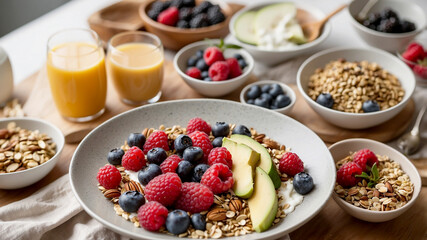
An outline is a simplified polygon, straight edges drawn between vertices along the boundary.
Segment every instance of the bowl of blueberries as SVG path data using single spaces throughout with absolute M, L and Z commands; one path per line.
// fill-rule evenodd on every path
M 421 32 L 425 29 L 427 22 L 423 9 L 416 4 L 410 1 L 390 0 L 377 0 L 375 4 L 370 8 L 366 16 L 359 16 L 361 12 L 370 0 L 353 0 L 349 5 L 348 10 L 351 17 L 351 21 L 356 31 L 363 40 L 370 45 L 387 51 L 394 52 L 404 48 L 407 45 Z
M 242 103 L 249 104 L 273 110 L 280 113 L 287 114 L 291 111 L 296 101 L 296 96 L 294 91 L 287 85 L 283 83 L 277 81 L 271 80 L 262 80 L 248 85 L 242 89 L 240 96 L 240 100 Z

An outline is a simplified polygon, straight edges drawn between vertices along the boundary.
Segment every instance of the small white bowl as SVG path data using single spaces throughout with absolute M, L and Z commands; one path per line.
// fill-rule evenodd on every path
M 329 149 L 335 162 L 339 161 L 349 155 L 350 152 L 354 152 L 363 149 L 367 148 L 379 155 L 386 155 L 392 160 L 400 164 L 402 169 L 409 177 L 414 186 L 414 190 L 412 198 L 408 203 L 399 209 L 387 211 L 374 211 L 361 208 L 353 205 L 340 198 L 335 192 L 332 195 L 336 203 L 344 210 L 351 215 L 359 219 L 370 222 L 382 222 L 391 220 L 401 215 L 411 207 L 417 199 L 422 188 L 421 178 L 415 166 L 410 162 L 411 161 L 398 151 L 387 145 L 373 140 L 357 138 L 349 139 L 338 142 L 330 146 Z
M 370 10 L 369 13 L 375 12 L 379 12 L 386 8 L 390 8 L 398 14 L 400 18 L 413 22 L 416 26 L 416 30 L 408 33 L 384 33 L 367 28 L 357 21 L 357 16 L 369 0 L 354 0 L 349 4 L 348 11 L 350 15 L 351 22 L 356 31 L 363 40 L 371 46 L 392 52 L 398 51 L 404 47 L 426 28 L 427 21 L 423 9 L 411 1 L 391 0 L 378 0 Z
M 239 44 L 249 51 L 256 60 L 260 63 L 264 64 L 268 66 L 273 66 L 278 64 L 284 61 L 303 54 L 314 52 L 316 47 L 325 40 L 329 35 L 331 31 L 331 24 L 327 22 L 324 26 L 321 34 L 318 38 L 311 42 L 304 44 L 300 45 L 293 49 L 283 50 L 265 50 L 261 49 L 254 45 L 247 44 L 238 40 L 236 37 L 236 33 L 234 27 L 236 21 L 240 15 L 248 11 L 260 9 L 265 6 L 270 5 L 276 3 L 281 3 L 284 1 L 260 1 L 260 3 L 252 4 L 242 9 L 233 15 L 229 25 L 230 32 Z M 290 2 L 295 2 L 296 8 L 303 10 L 312 16 L 314 19 L 319 20 L 326 16 L 321 10 L 311 5 L 312 4 L 303 3 L 300 1 L 287 1 Z
M 64 146 L 64 137 L 61 131 L 57 127 L 50 123 L 44 120 L 26 117 L 21 118 L 8 118 L 0 119 L 0 129 L 3 129 L 7 127 L 8 123 L 15 122 L 17 126 L 26 129 L 34 131 L 38 130 L 42 133 L 44 133 L 51 137 L 56 144 L 56 153 L 51 159 L 44 163 L 36 167 L 17 172 L 5 173 L 0 174 L 0 189 L 16 189 L 25 187 L 37 182 L 47 175 L 53 168 L 59 159 Z
M 415 78 L 410 68 L 405 63 L 401 61 L 395 56 L 387 52 L 378 49 L 370 48 L 334 48 L 317 53 L 306 60 L 300 67 L 297 74 L 297 82 L 298 88 L 305 100 L 310 106 L 315 111 L 322 117 L 329 122 L 338 126 L 349 129 L 362 129 L 372 127 L 383 123 L 397 115 L 406 105 L 410 99 L 415 89 Z M 388 109 L 369 113 L 349 113 L 336 110 L 325 107 L 319 104 L 308 96 L 308 85 L 310 77 L 318 68 L 324 68 L 326 64 L 332 61 L 340 59 L 341 57 L 348 61 L 366 61 L 376 63 L 384 69 L 397 77 L 405 91 L 405 95 L 400 103 Z
M 246 50 L 242 49 L 228 49 L 224 51 L 224 55 L 227 59 L 237 53 L 241 54 L 245 60 L 247 64 L 241 75 L 235 78 L 222 81 L 217 81 L 207 82 L 199 79 L 193 78 L 185 74 L 187 66 L 187 60 L 192 56 L 199 50 L 204 49 L 220 42 L 220 40 L 206 40 L 204 41 L 196 42 L 188 45 L 180 50 L 175 56 L 173 61 L 175 69 L 185 82 L 196 91 L 201 94 L 210 97 L 216 97 L 223 96 L 232 92 L 238 88 L 245 83 L 248 79 L 253 70 L 254 66 L 254 61 L 252 57 Z
M 253 86 L 258 85 L 261 87 L 265 85 L 275 84 L 279 84 L 282 88 L 285 94 L 291 99 L 291 103 L 287 106 L 279 109 L 269 109 L 283 114 L 289 114 L 293 107 L 296 101 L 296 95 L 292 88 L 285 84 L 277 81 L 271 80 L 261 80 L 248 85 L 243 88 L 240 94 L 240 102 L 244 103 L 245 104 L 256 106 L 257 105 L 250 104 L 246 102 L 247 98 L 246 97 L 246 92 Z

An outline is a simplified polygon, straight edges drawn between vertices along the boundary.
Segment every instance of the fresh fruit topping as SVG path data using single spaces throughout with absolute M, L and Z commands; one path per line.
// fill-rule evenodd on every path
M 138 172 L 138 179 L 141 184 L 145 186 L 146 185 L 154 178 L 162 174 L 162 170 L 161 169 L 158 165 L 154 164 L 147 164 L 149 165 L 142 169 Z
M 220 147 L 222 146 L 222 142 L 224 137 L 216 137 L 212 142 L 212 144 L 213 148 Z
M 193 164 L 196 164 L 202 161 L 203 159 L 204 154 L 203 150 L 199 147 L 189 147 L 185 149 L 183 153 L 183 160 L 187 161 Z
M 371 150 L 367 149 L 363 149 L 358 151 L 353 155 L 353 161 L 361 167 L 363 171 L 366 171 L 366 166 L 370 166 L 371 168 L 376 162 L 378 165 L 378 159 L 376 155 Z
M 269 89 L 269 94 L 274 98 L 281 94 L 284 94 L 284 92 L 282 88 L 279 84 L 272 84 L 270 90 Z
M 378 104 L 375 100 L 368 100 L 364 102 L 363 102 L 362 106 L 362 110 L 366 113 L 375 112 L 380 110 L 380 106 Z
M 228 65 L 230 70 L 229 74 L 229 78 L 231 79 L 240 76 L 242 74 L 242 70 L 239 64 L 237 59 L 233 58 L 230 58 L 226 60 L 226 61 Z
M 218 148 L 213 148 L 210 153 L 208 157 L 208 164 L 212 166 L 213 165 L 217 163 L 221 163 L 226 165 L 230 170 L 232 167 L 232 156 L 230 152 L 224 147 L 220 147 Z
M 343 187 L 350 187 L 354 186 L 359 182 L 361 181 L 361 178 L 356 176 L 362 174 L 363 170 L 362 169 L 359 165 L 354 162 L 349 162 L 341 166 L 337 172 L 337 183 Z
M 196 230 L 206 231 L 206 217 L 203 215 L 199 213 L 193 213 L 191 217 L 191 223 Z
M 300 194 L 304 195 L 308 193 L 312 190 L 314 186 L 312 177 L 307 173 L 305 172 L 300 172 L 295 175 L 293 181 L 293 186 L 296 192 Z
M 413 31 L 417 28 L 414 23 L 400 18 L 396 12 L 389 8 L 386 8 L 379 12 L 373 12 L 369 14 L 367 18 L 360 21 L 364 26 L 376 31 L 388 33 L 404 33 Z
M 110 164 L 115 165 L 120 165 L 122 160 L 123 154 L 124 156 L 124 151 L 122 149 L 118 148 L 113 148 L 108 154 L 107 159 Z
M 230 132 L 230 128 L 228 123 L 222 122 L 216 122 L 214 126 L 212 128 L 212 135 L 215 137 L 224 137 L 228 136 L 229 132 Z
M 227 191 L 232 187 L 234 182 L 233 178 L 233 174 L 226 164 L 218 163 L 211 165 L 211 166 L 204 174 L 202 177 L 201 182 L 203 184 L 210 188 L 214 194 L 217 194 L 222 193 Z
M 204 155 L 202 159 L 207 160 L 209 154 L 212 149 L 213 148 L 208 135 L 204 132 L 198 131 L 196 131 L 188 135 L 192 138 L 193 146 L 198 147 L 200 147 L 203 151 Z
M 200 71 L 208 71 L 209 67 L 206 63 L 203 58 L 201 58 L 197 61 L 196 66 L 199 70 L 200 68 Z
M 222 81 L 227 80 L 229 75 L 230 71 L 229 67 L 226 61 L 219 61 L 212 64 L 209 69 L 209 77 L 214 81 Z
M 182 184 L 181 194 L 175 204 L 175 208 L 178 209 L 193 213 L 197 213 L 208 210 L 213 203 L 214 199 L 214 195 L 210 189 L 206 186 L 202 184 L 198 183 L 190 182 L 186 182 Z
M 211 66 L 214 63 L 218 61 L 225 61 L 225 59 L 221 50 L 217 47 L 213 46 L 214 47 L 209 47 L 204 51 L 204 55 L 203 58 L 207 64 L 207 65 Z
M 317 97 L 316 102 L 323 106 L 328 108 L 332 108 L 334 104 L 334 99 L 333 99 L 331 94 L 329 93 L 322 93 Z
M 181 8 L 179 12 L 179 19 L 184 21 L 188 21 L 191 20 L 192 14 L 192 8 L 188 7 L 184 7 L 186 8 Z
M 416 65 L 413 69 L 414 73 L 421 77 L 425 79 L 427 79 L 427 65 Z
M 141 149 L 135 146 L 129 149 L 124 155 L 122 159 L 122 166 L 127 170 L 136 171 L 134 172 L 139 171 L 142 167 L 146 165 L 145 155 Z
M 147 160 L 150 164 L 151 163 L 159 165 L 167 158 L 167 154 L 165 150 L 161 148 L 157 147 L 150 149 L 147 153 Z
M 115 167 L 111 165 L 107 165 L 101 168 L 100 168 L 97 174 L 97 179 L 100 185 L 101 184 L 104 188 L 109 189 L 113 189 L 118 187 L 120 183 L 122 178 L 119 170 Z
M 246 98 L 249 99 L 254 99 L 258 98 L 261 94 L 261 89 L 259 85 L 255 85 L 251 87 L 250 87 L 248 91 L 246 93 Z M 270 85 L 265 85 L 268 86 Z
M 279 169 L 281 173 L 285 173 L 290 176 L 293 176 L 300 172 L 304 171 L 304 166 L 302 161 L 296 153 L 289 152 L 285 152 L 279 162 Z
M 249 137 L 253 136 L 252 135 L 250 131 L 246 126 L 242 125 L 236 125 L 232 131 L 232 134 L 236 134 L 245 135 Z
M 139 208 L 138 213 L 138 219 L 141 226 L 145 229 L 149 231 L 158 231 L 165 223 L 168 215 L 168 211 L 167 208 L 158 202 L 154 201 L 150 201 L 145 204 Z
M 179 162 L 177 167 L 176 172 L 180 178 L 182 182 L 187 182 L 191 181 L 193 170 L 194 166 L 189 162 L 187 161 L 183 161 Z
M 121 208 L 126 212 L 136 212 L 145 202 L 144 196 L 139 192 L 137 191 L 128 191 L 120 195 L 118 202 Z
M 368 182 L 368 187 L 374 187 L 378 182 L 380 178 L 379 173 L 379 171 L 377 167 L 377 163 L 373 163 L 375 164 L 371 167 L 373 168 L 367 167 L 370 173 L 369 175 L 365 172 L 360 173 L 362 174 L 356 175 L 356 177 L 365 178 Z
M 178 8 L 174 7 L 169 7 L 169 8 L 163 11 L 158 15 L 157 20 L 160 23 L 171 26 L 175 26 L 179 19 L 179 12 Z
M 141 149 L 143 149 L 146 139 L 144 135 L 140 133 L 132 133 L 128 136 L 127 143 L 129 146 L 130 147 L 136 146 Z
M 270 109 L 277 109 L 282 108 L 287 106 L 291 103 L 291 99 L 286 94 L 280 85 L 276 83 L 271 84 L 267 84 L 262 86 L 256 85 L 252 86 L 245 94 L 246 98 L 246 103 Z
M 167 134 L 163 131 L 155 131 L 148 137 L 144 146 L 144 153 L 147 154 L 147 152 L 153 148 L 158 147 L 159 147 L 165 150 L 165 151 L 169 151 L 168 138 Z
M 160 166 L 161 169 L 163 173 L 169 173 L 167 172 L 175 173 L 177 168 L 180 161 L 182 161 L 182 160 L 179 156 L 174 154 L 175 155 L 170 155 L 170 156 L 166 158 Z
M 422 45 L 415 43 L 410 44 L 407 49 L 402 55 L 402 57 L 409 61 L 417 63 L 416 62 L 419 60 L 421 60 L 425 58 L 426 56 Z
M 281 94 L 277 96 L 275 100 L 274 99 L 271 106 L 274 108 L 282 108 L 288 106 L 291 102 L 291 98 L 290 100 L 289 96 L 282 94 Z
M 190 137 L 186 135 L 180 134 L 174 141 L 174 149 L 175 149 L 177 153 L 181 153 L 187 148 L 192 146 L 192 141 Z
M 200 182 L 202 178 L 202 177 L 206 171 L 210 166 L 206 164 L 199 164 L 193 169 L 193 173 L 192 180 L 194 182 Z
M 207 12 L 208 21 L 209 21 L 211 25 L 217 24 L 222 22 L 225 20 L 225 16 L 221 11 L 220 7 L 217 5 L 213 5 L 215 6 L 210 7 Z
M 186 232 L 190 224 L 190 219 L 189 215 L 185 211 L 177 209 L 170 212 L 169 213 L 167 217 L 165 225 L 166 225 L 166 229 L 171 233 L 177 235 Z
M 171 206 L 179 196 L 181 192 L 182 183 L 179 177 L 176 173 L 165 173 L 154 178 L 147 184 L 144 192 L 147 200 L 150 201 L 156 201 L 166 206 Z
M 189 68 L 186 72 L 186 75 L 190 76 L 190 77 L 198 79 L 202 79 L 201 72 L 197 67 L 193 67 Z
M 190 119 L 187 125 L 187 134 L 191 134 L 191 133 L 196 131 L 200 131 L 204 132 L 209 135 L 211 131 L 211 127 L 207 122 L 200 118 L 197 117 L 195 118 Z

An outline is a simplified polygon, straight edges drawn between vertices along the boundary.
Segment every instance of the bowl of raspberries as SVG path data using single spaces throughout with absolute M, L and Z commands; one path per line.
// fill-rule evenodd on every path
M 417 39 L 406 47 L 404 51 L 397 52 L 398 57 L 410 67 L 413 71 L 416 77 L 417 83 L 421 86 L 427 86 L 427 39 Z
M 174 67 L 178 73 L 189 86 L 202 95 L 210 97 L 217 97 L 226 95 L 232 92 L 244 84 L 249 78 L 254 66 L 254 61 L 252 56 L 245 50 L 236 45 L 226 44 L 221 40 L 217 39 L 215 40 L 207 40 L 194 43 L 182 48 L 176 55 L 174 59 Z
M 228 27 L 228 23 L 232 14 L 232 11 L 229 5 L 222 1 L 216 0 L 207 1 L 199 0 L 168 0 L 164 1 L 158 0 L 144 1 L 139 10 L 140 15 L 147 31 L 151 32 L 158 36 L 165 47 L 174 50 L 178 50 L 184 46 L 194 42 L 209 38 L 223 38 L 227 36 L 229 32 Z

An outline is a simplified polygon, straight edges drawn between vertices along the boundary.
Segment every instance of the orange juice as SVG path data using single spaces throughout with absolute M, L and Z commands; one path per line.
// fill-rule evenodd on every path
M 77 119 L 96 115 L 103 112 L 105 106 L 107 86 L 104 56 L 103 49 L 94 44 L 81 42 L 68 42 L 52 47 L 48 53 L 47 66 L 47 72 L 54 101 L 60 113 L 65 117 Z
M 163 79 L 163 55 L 162 48 L 148 43 L 133 42 L 119 45 L 112 50 L 110 50 L 107 60 L 107 69 L 109 77 L 112 80 L 119 95 L 125 102 L 134 103 L 140 103 L 154 98 L 160 91 Z

